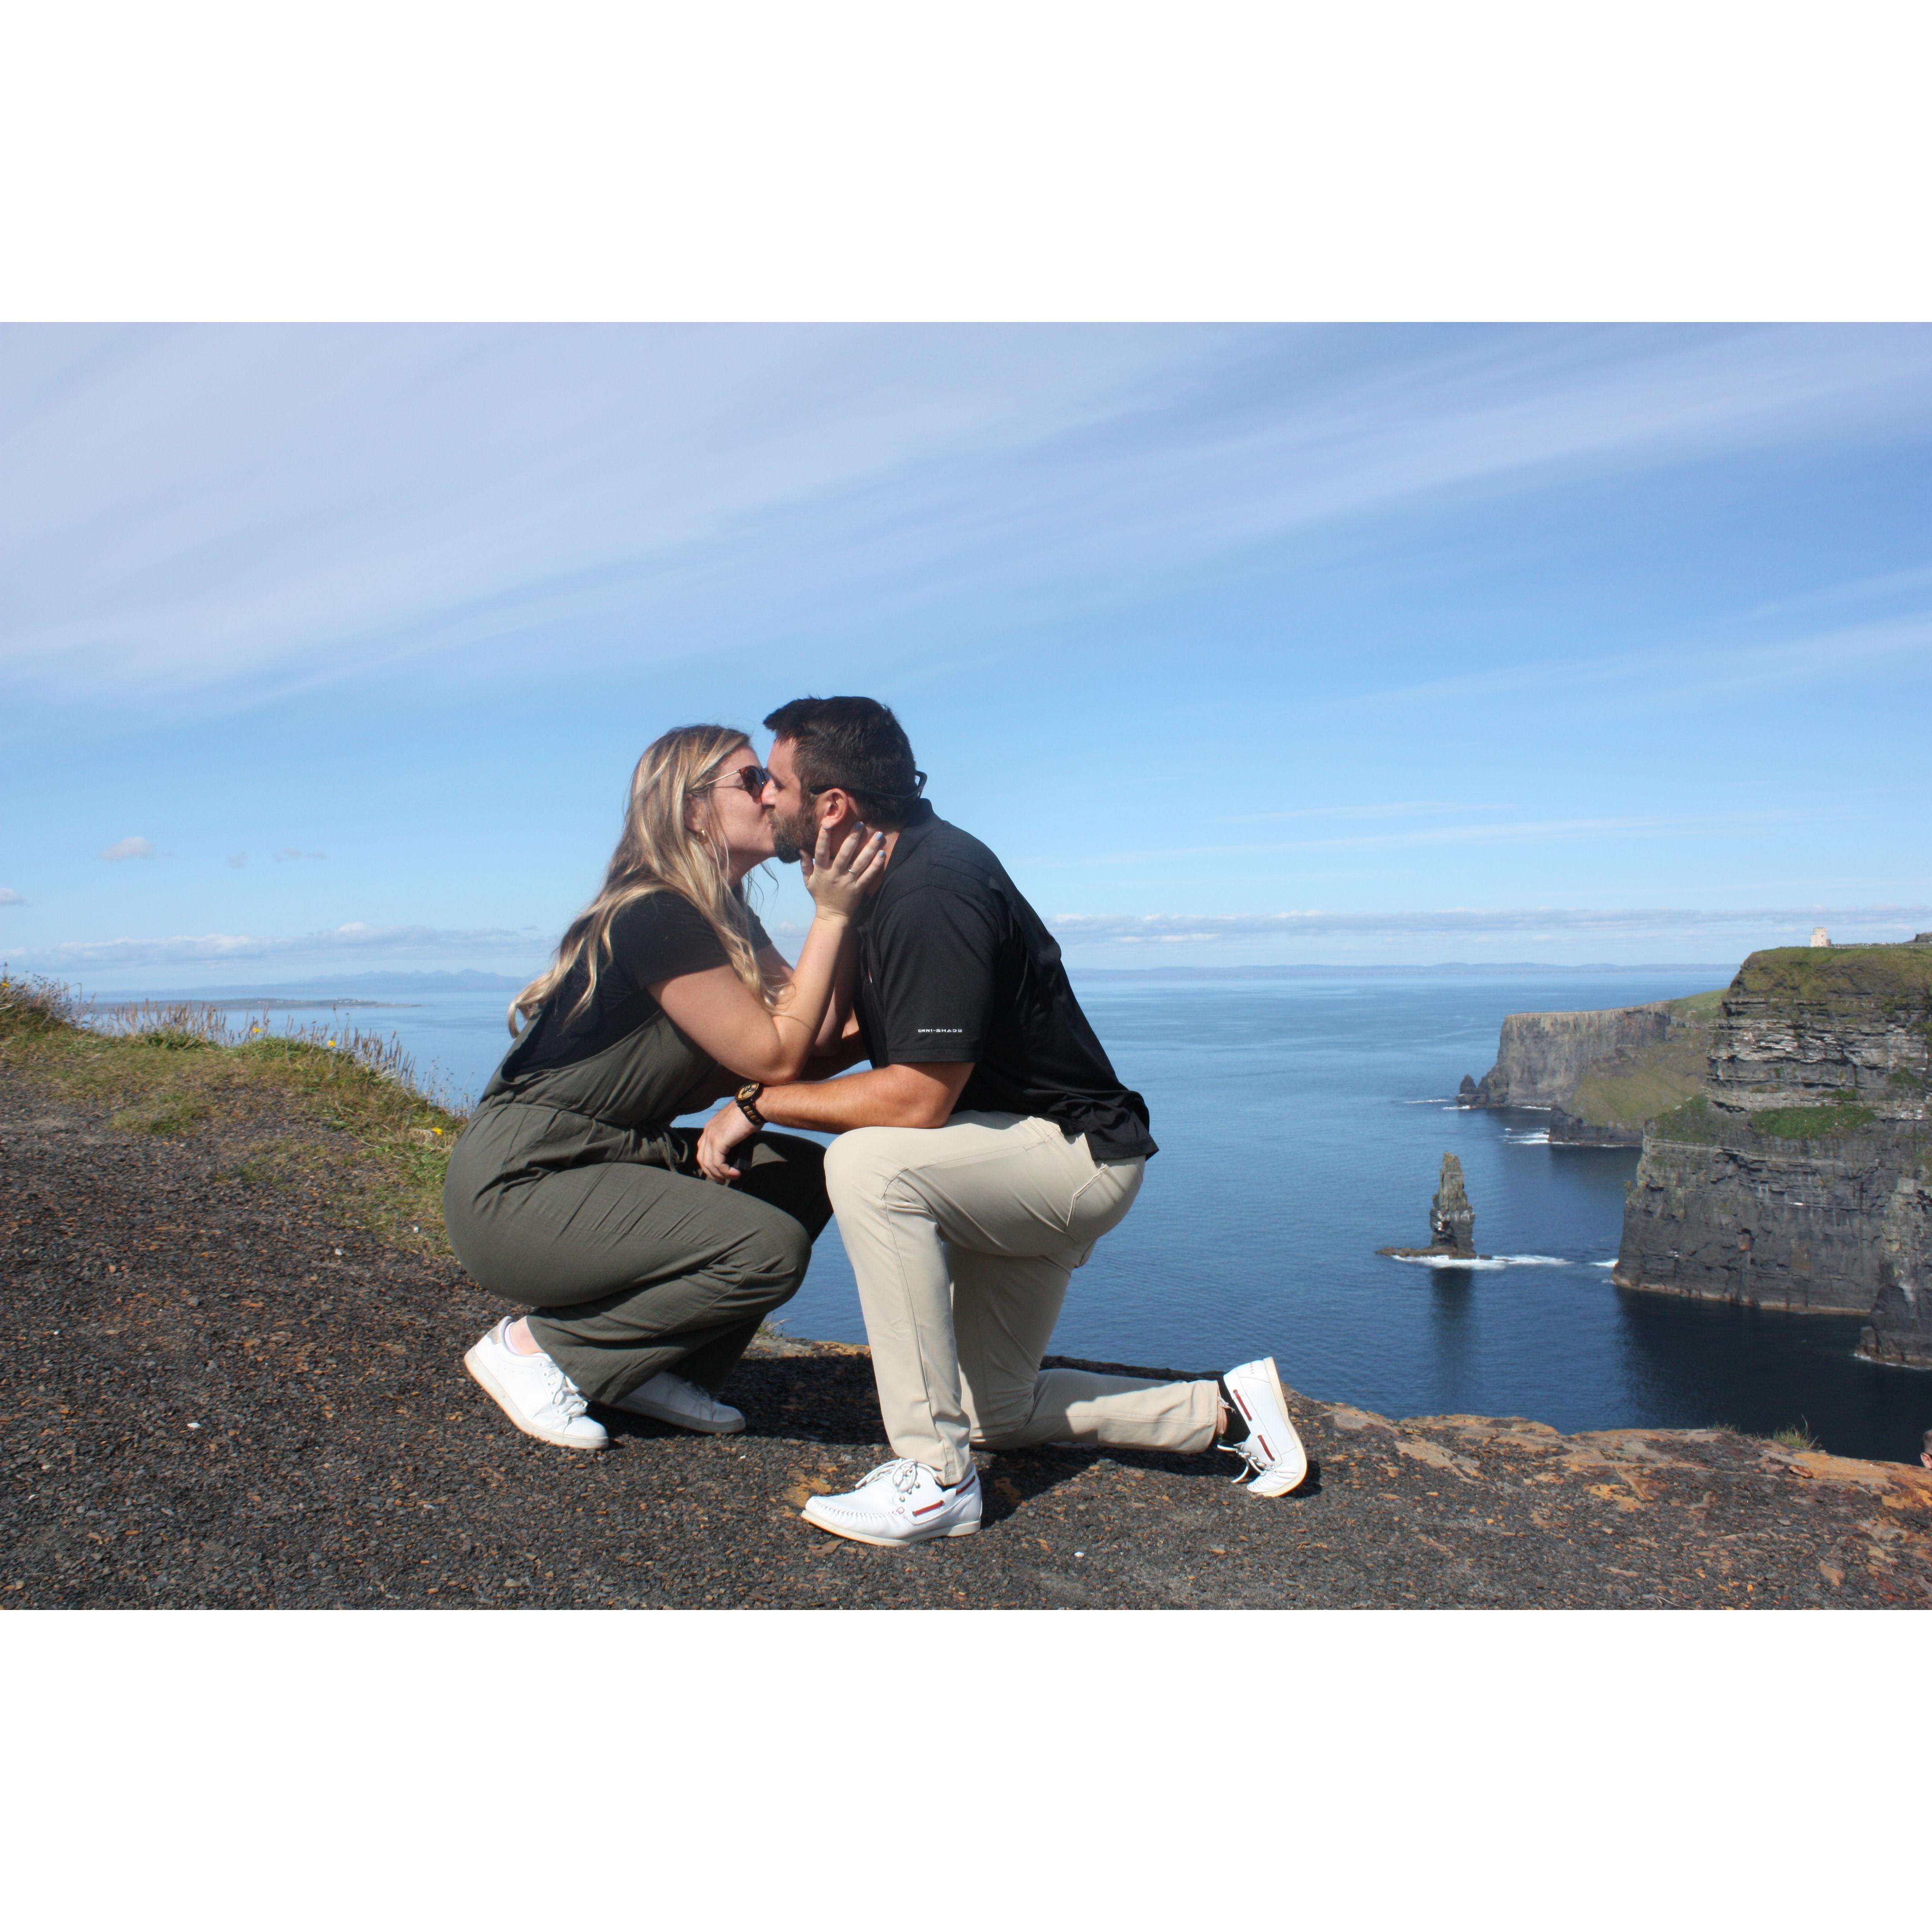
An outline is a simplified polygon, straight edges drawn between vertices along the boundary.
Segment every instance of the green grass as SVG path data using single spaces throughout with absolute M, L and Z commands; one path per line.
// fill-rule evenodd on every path
M 1598 1126 L 1636 1125 L 1656 1119 L 1700 1094 L 1702 1083 L 1702 1066 L 1692 1072 L 1660 1065 L 1639 1065 L 1628 1073 L 1610 1075 L 1586 1074 L 1578 1083 L 1568 1111 Z
M 1779 1446 L 1797 1451 L 1816 1451 L 1822 1447 L 1822 1443 L 1809 1431 L 1808 1425 L 1789 1426 L 1775 1431 L 1768 1439 Z
M 1813 1141 L 1828 1138 L 1861 1130 L 1877 1118 L 1874 1111 L 1844 1094 L 1832 1103 L 1771 1109 L 1752 1114 L 1749 1123 L 1753 1133 L 1790 1141 Z
M 1568 1112 L 1598 1126 L 1638 1129 L 1701 1094 L 1706 1076 L 1712 1036 L 1725 995 L 1721 988 L 1667 1002 L 1671 1027 L 1665 1040 L 1642 1049 L 1606 1056 L 1581 1077 L 1568 1105 Z
M 1727 989 L 1718 988 L 1678 998 L 1666 1003 L 1672 1017 L 1681 1022 L 1714 1022 L 1720 1016 Z
M 1932 946 L 1874 945 L 1861 946 L 1777 948 L 1752 954 L 1744 961 L 1732 986 L 1734 992 L 1830 1006 L 1876 998 L 1893 1010 L 1932 1009 Z
M 1658 1139 L 1682 1142 L 1706 1143 L 1715 1142 L 1717 1136 L 1706 1096 L 1700 1094 L 1653 1118 L 1650 1132 Z
M 265 1016 L 232 1022 L 213 1010 L 185 1005 L 148 1006 L 116 1014 L 92 1014 L 68 987 L 47 980 L 0 977 L 0 1077 L 103 1114 L 113 1128 L 169 1139 L 208 1132 L 220 1136 L 226 1173 L 254 1184 L 321 1189 L 338 1208 L 384 1240 L 414 1252 L 447 1256 L 440 1194 L 449 1152 L 464 1124 L 462 1116 L 417 1084 L 412 1062 L 393 1039 L 323 1024 L 274 1032 Z

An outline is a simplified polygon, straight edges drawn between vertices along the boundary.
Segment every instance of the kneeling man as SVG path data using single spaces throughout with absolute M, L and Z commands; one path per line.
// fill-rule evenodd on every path
M 860 914 L 848 1058 L 869 1058 L 872 1070 L 833 1080 L 744 1089 L 706 1125 L 698 1160 L 713 1178 L 731 1178 L 733 1148 L 764 1122 L 838 1133 L 824 1174 L 861 1298 L 884 1421 L 895 1456 L 847 1495 L 813 1498 L 805 1517 L 832 1533 L 889 1547 L 974 1532 L 982 1502 L 971 1451 L 1061 1442 L 1188 1453 L 1218 1446 L 1243 1458 L 1250 1494 L 1279 1496 L 1301 1482 L 1307 1467 L 1270 1358 L 1232 1368 L 1216 1380 L 1166 1384 L 1040 1366 L 1070 1275 L 1133 1204 L 1154 1142 L 1144 1100 L 1120 1085 L 1072 992 L 1053 938 L 987 847 L 933 813 L 906 737 L 890 710 L 866 698 L 796 700 L 764 720 L 775 734 L 764 796 L 782 860 L 813 850 L 820 826 L 838 838 L 856 823 L 886 832 L 891 850 L 882 885 Z

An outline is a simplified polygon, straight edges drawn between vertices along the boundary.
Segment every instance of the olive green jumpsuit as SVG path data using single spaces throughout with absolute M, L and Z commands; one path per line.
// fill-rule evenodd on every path
M 668 1368 L 716 1394 L 765 1317 L 795 1293 L 807 1269 L 812 1242 L 830 1217 L 820 1145 L 803 1138 L 762 1131 L 736 1150 L 742 1178 L 725 1186 L 700 1177 L 694 1165 L 698 1130 L 670 1123 L 732 1092 L 739 1081 L 694 1044 L 652 1000 L 647 1018 L 624 1036 L 576 1064 L 523 1072 L 514 1047 L 490 1081 L 452 1158 L 443 1196 L 446 1224 L 456 1253 L 473 1278 L 490 1293 L 530 1310 L 530 1333 L 588 1398 L 608 1402 Z

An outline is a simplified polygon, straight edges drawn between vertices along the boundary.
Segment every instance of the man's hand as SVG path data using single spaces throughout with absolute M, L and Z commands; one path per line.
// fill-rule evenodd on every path
M 697 1159 L 700 1173 L 712 1180 L 724 1183 L 740 1177 L 740 1169 L 730 1163 L 736 1149 L 756 1131 L 744 1112 L 734 1100 L 728 1101 L 705 1125 L 698 1145 Z

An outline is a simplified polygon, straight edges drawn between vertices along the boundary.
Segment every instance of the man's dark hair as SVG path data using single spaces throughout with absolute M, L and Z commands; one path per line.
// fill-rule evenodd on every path
M 920 780 L 909 741 L 892 711 L 874 700 L 856 696 L 798 698 L 778 708 L 763 721 L 776 740 L 790 742 L 800 782 L 814 794 L 837 787 L 850 794 L 868 823 L 886 830 L 902 828 L 919 794 Z

